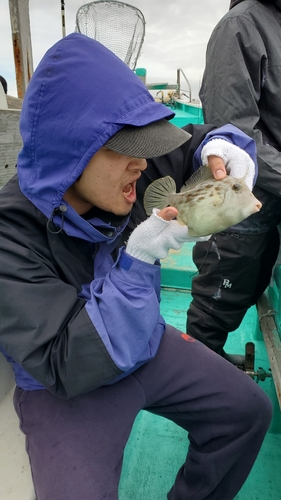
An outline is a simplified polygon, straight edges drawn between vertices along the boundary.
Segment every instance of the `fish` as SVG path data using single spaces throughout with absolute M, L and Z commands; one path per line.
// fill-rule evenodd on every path
M 224 230 L 242 221 L 256 212 L 260 211 L 262 204 L 253 194 L 245 182 L 246 175 L 242 178 L 235 178 L 229 175 L 220 180 L 215 179 L 209 167 L 202 165 L 190 178 L 182 187 L 179 193 L 176 193 L 176 185 L 174 180 L 169 176 L 162 177 L 152 182 L 145 191 L 143 201 L 145 210 L 147 215 L 151 215 L 153 208 L 161 209 L 171 205 L 178 210 L 178 221 L 183 223 L 188 226 L 188 235 L 195 237 L 201 237 L 210 235 Z

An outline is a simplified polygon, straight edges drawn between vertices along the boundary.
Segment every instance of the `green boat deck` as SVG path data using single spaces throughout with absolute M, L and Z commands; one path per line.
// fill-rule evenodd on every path
M 142 411 L 137 417 L 128 443 L 125 450 L 123 470 L 119 490 L 121 500 L 164 500 L 173 483 L 177 471 L 184 461 L 188 444 L 187 434 L 181 428 L 161 417 Z M 237 496 L 235 500 L 281 500 L 281 476 L 280 472 L 281 458 L 281 415 L 274 383 L 272 378 L 266 378 L 265 382 L 260 380 L 259 385 L 269 396 L 273 404 L 274 414 L 271 426 L 266 436 L 262 448 L 253 468 L 245 484 Z M 193 244 L 186 243 L 180 251 L 171 251 L 168 257 L 162 263 L 162 291 L 161 310 L 166 321 L 185 332 L 186 314 L 191 298 L 190 290 L 192 277 L 195 271 L 191 256 Z M 255 342 L 255 369 L 262 368 L 270 374 L 270 364 L 262 334 L 259 328 L 256 307 L 252 307 L 247 313 L 238 330 L 230 334 L 226 350 L 231 353 L 244 353 L 246 342 Z M 278 284 L 270 290 L 274 297 L 277 312 L 281 318 L 281 308 L 279 301 Z
M 179 127 L 183 127 L 189 123 L 196 124 L 203 124 L 203 115 L 202 106 L 190 103 L 181 102 L 177 100 L 175 109 L 176 115 L 170 122 Z

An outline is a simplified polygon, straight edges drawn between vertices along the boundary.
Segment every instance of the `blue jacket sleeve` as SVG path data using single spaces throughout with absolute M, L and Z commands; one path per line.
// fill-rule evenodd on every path
M 160 265 L 151 265 L 127 255 L 123 247 L 120 252 L 117 261 L 109 273 L 104 277 L 93 281 L 90 286 L 90 294 L 85 307 L 88 314 L 113 361 L 122 371 L 128 373 L 155 356 L 162 336 L 165 329 L 165 323 L 160 314 Z
M 256 176 L 257 176 L 258 167 L 257 162 L 257 153 L 256 144 L 254 140 L 238 128 L 230 124 L 228 124 L 214 130 L 210 131 L 195 152 L 193 159 L 193 171 L 197 170 L 202 164 L 201 157 L 201 151 L 205 144 L 214 139 L 222 139 L 227 141 L 239 147 L 249 154 L 255 164 Z M 254 183 L 256 179 L 255 177 Z

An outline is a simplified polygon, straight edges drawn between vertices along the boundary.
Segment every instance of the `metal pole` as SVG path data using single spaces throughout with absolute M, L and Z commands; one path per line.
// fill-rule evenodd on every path
M 178 70 L 177 68 L 177 87 L 178 85 L 177 93 L 179 93 L 179 98 L 181 94 L 181 92 L 180 85 L 181 87 L 180 78 L 180 74 L 181 72 L 188 86 L 189 97 L 189 101 L 190 103 L 192 99 L 191 92 L 191 87 L 189 82 L 184 72 L 180 67 Z
M 65 21 L 65 4 L 64 0 L 61 0 L 61 10 L 62 26 L 62 37 L 65 37 L 66 36 Z

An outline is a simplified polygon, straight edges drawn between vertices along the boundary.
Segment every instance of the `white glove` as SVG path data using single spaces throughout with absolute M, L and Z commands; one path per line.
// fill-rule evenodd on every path
M 242 178 L 245 176 L 244 180 L 251 191 L 252 189 L 255 176 L 255 164 L 249 154 L 239 147 L 222 139 L 212 139 L 202 149 L 201 154 L 201 158 L 203 165 L 208 165 L 208 161 L 207 157 L 213 155 L 220 157 L 224 162 L 227 173 L 233 177 L 238 178 Z
M 162 259 L 168 256 L 169 249 L 180 249 L 184 242 L 189 241 L 194 241 L 194 238 L 188 237 L 188 229 L 186 225 L 180 225 L 176 220 L 166 221 L 157 215 L 159 210 L 154 208 L 152 214 L 147 220 L 143 222 L 134 230 L 129 238 L 126 249 L 126 252 L 130 255 L 145 262 L 152 264 L 158 259 Z

